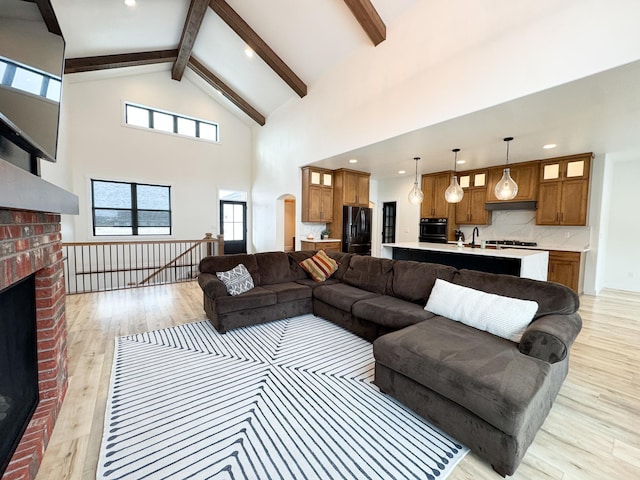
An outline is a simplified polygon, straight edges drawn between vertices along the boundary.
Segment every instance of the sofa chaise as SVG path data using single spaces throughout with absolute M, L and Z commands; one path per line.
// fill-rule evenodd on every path
M 207 257 L 201 261 L 198 280 L 203 291 L 205 312 L 215 328 L 222 332 L 239 327 L 307 313 L 312 313 L 335 323 L 372 342 L 375 361 L 375 383 L 382 392 L 392 396 L 464 444 L 491 464 L 495 471 L 504 476 L 513 474 L 548 414 L 568 372 L 569 351 L 581 328 L 578 297 L 572 290 L 560 284 L 454 268 L 442 265 L 355 255 L 336 252 L 326 252 L 337 264 L 337 269 L 326 281 L 313 281 L 300 263 L 316 256 L 315 250 Z M 457 314 L 492 318 L 498 309 L 466 304 L 479 295 L 480 300 L 518 302 L 531 311 L 532 319 L 523 325 L 514 339 L 490 332 L 493 327 L 490 321 L 487 331 L 454 318 Z M 245 264 L 255 287 L 239 295 L 230 295 L 217 274 Z M 500 316 L 508 321 L 511 316 L 509 307 Z M 439 312 L 429 311 L 430 304 Z

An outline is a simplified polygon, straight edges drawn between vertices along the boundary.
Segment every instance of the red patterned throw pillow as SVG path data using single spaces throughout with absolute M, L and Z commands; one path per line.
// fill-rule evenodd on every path
M 320 282 L 324 281 L 332 275 L 338 268 L 338 263 L 327 255 L 322 249 L 313 256 L 299 263 L 302 268 L 307 271 L 316 282 Z

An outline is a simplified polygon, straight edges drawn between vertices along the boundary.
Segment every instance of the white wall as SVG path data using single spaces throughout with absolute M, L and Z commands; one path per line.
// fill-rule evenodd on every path
M 638 211 L 638 178 L 640 178 L 640 159 L 624 161 L 613 162 L 612 168 L 610 206 L 606 227 L 608 233 L 605 245 L 604 280 L 604 287 L 640 292 L 640 252 L 637 247 L 637 240 L 640 236 L 640 215 Z
M 387 40 L 377 47 L 364 47 L 309 88 L 309 94 L 303 99 L 294 99 L 269 116 L 266 126 L 256 130 L 256 139 L 253 196 L 254 239 L 257 251 L 275 249 L 275 201 L 281 195 L 293 190 L 298 198 L 301 191 L 300 166 L 363 146 L 605 70 L 640 58 L 640 33 L 635 20 L 640 17 L 640 2 L 625 0 L 606 2 L 594 0 L 547 0 L 536 2 L 510 2 L 498 0 L 478 2 L 458 0 L 446 2 L 416 2 L 415 6 L 387 27 Z M 396 198 L 400 207 L 405 197 L 404 193 Z M 380 180 L 381 188 L 391 180 Z
M 92 241 L 90 179 L 115 180 L 166 185 L 171 185 L 173 234 L 172 239 L 201 239 L 206 232 L 219 233 L 219 212 L 218 189 L 224 189 L 250 192 L 251 181 L 251 129 L 186 78 L 179 82 L 171 80 L 169 71 L 76 82 L 72 76 L 66 76 L 63 95 L 59 153 L 59 164 L 43 167 L 43 177 L 68 189 L 79 196 L 80 215 L 72 218 L 71 225 L 62 232 L 64 241 Z M 221 140 L 219 144 L 124 126 L 123 105 L 124 100 L 219 123 Z M 118 241 L 132 237 L 113 237 Z
M 396 201 L 396 242 L 418 242 L 419 232 L 420 205 L 413 205 L 408 202 L 408 193 L 412 189 L 414 181 L 413 177 L 403 177 L 378 183 L 378 194 L 380 209 L 383 203 Z

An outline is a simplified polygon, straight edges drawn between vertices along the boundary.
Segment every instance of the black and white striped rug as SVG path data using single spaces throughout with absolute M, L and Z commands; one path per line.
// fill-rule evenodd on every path
M 97 479 L 410 479 L 444 479 L 469 450 L 372 386 L 374 362 L 370 343 L 331 323 L 309 314 L 261 325 L 238 329 L 221 335 L 206 321 L 116 339 L 116 349 L 97 475 Z

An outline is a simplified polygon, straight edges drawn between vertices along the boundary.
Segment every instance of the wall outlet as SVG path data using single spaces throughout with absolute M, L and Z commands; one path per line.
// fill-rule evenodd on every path
M 565 238 L 569 239 L 571 237 L 571 233 L 568 231 L 566 231 L 565 234 Z

